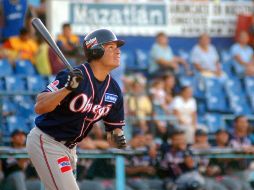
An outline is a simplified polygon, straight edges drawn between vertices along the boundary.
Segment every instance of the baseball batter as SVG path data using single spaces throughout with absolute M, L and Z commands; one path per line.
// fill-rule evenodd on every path
M 98 29 L 86 35 L 83 45 L 84 51 L 88 62 L 74 68 L 74 73 L 65 70 L 58 73 L 55 80 L 47 86 L 47 88 L 37 96 L 35 107 L 35 112 L 40 115 L 35 119 L 35 127 L 31 130 L 27 138 L 27 151 L 39 175 L 47 190 L 77 190 L 79 189 L 75 179 L 74 172 L 76 168 L 77 157 L 76 152 L 76 144 L 86 137 L 89 132 L 92 128 L 94 123 L 102 119 L 104 122 L 107 133 L 108 140 L 118 148 L 125 148 L 126 142 L 122 129 L 124 125 L 124 116 L 123 99 L 120 88 L 115 80 L 111 77 L 109 73 L 120 64 L 120 46 L 124 45 L 124 41 L 118 39 L 112 31 L 105 29 Z

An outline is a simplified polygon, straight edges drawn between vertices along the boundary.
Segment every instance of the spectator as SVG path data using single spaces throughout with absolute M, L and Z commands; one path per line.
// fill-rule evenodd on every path
M 219 56 L 217 52 L 215 47 L 211 44 L 211 42 L 210 38 L 208 34 L 203 34 L 199 37 L 199 41 L 198 44 L 194 46 L 194 47 L 191 51 L 191 61 L 194 65 L 197 71 L 201 73 L 202 76 L 209 77 L 219 77 L 219 78 L 224 76 L 226 75 L 222 72 L 221 67 L 219 60 Z
M 13 61 L 17 60 L 18 59 L 28 60 L 34 63 L 34 59 L 38 49 L 37 44 L 30 36 L 28 30 L 24 28 L 23 27 L 20 31 L 20 32 L 19 36 L 15 36 L 8 39 L 3 45 L 4 48 L 8 50 L 8 58 Z
M 27 4 L 27 0 L 4 0 L 0 1 L 0 23 L 2 23 L 2 27 L 1 25 L 0 27 L 2 30 L 2 36 L 0 36 L 0 42 L 1 40 L 5 40 L 13 36 L 15 36 L 19 35 L 20 29 L 24 27 L 25 18 L 28 5 Z
M 48 44 L 44 41 L 40 35 L 37 36 L 38 47 L 38 51 L 35 57 L 35 66 L 39 74 L 42 75 L 48 76 L 52 74 L 52 68 L 51 63 L 49 57 L 49 48 Z M 58 64 L 56 63 L 54 62 L 54 64 Z
M 172 72 L 167 72 L 167 74 L 166 72 L 164 76 L 163 74 L 164 86 L 164 90 L 166 94 L 165 101 L 167 108 L 168 113 L 173 113 L 173 99 L 175 95 L 176 91 L 175 93 L 175 77 Z
M 127 161 L 126 171 L 127 177 L 127 184 L 131 187 L 136 190 L 141 190 L 145 189 L 150 190 L 152 189 L 161 190 L 163 189 L 163 182 L 157 176 L 157 168 L 159 163 L 157 153 L 157 148 L 155 144 L 154 143 L 149 145 L 148 155 L 144 155 L 134 156 L 125 161 Z
M 91 186 L 91 188 L 86 188 L 85 183 L 84 185 L 84 189 L 93 189 L 100 190 L 100 189 L 105 190 L 112 190 L 116 189 L 115 184 L 115 179 L 114 181 L 115 175 L 115 161 L 114 159 L 100 158 L 99 159 L 95 159 L 89 168 L 87 174 L 87 179 L 92 180 L 93 185 L 96 181 L 97 182 L 96 185 Z M 132 190 L 133 189 L 128 186 L 126 184 L 124 189 L 128 190 Z M 87 185 L 87 181 L 85 181 L 86 183 Z
M 18 190 L 26 190 L 25 176 L 24 172 L 30 160 L 26 159 L 19 159 L 12 157 L 8 157 L 10 158 L 4 159 L 2 161 L 2 167 L 4 175 L 4 185 L 3 190 L 9 190 L 7 189 Z M 26 136 L 26 134 L 21 130 L 14 130 L 11 135 L 11 147 L 17 149 L 21 149 L 25 148 Z
M 211 157 L 209 164 L 206 169 L 206 176 L 208 177 L 212 177 L 217 179 L 229 190 L 234 189 L 245 190 L 249 190 L 249 185 L 247 184 L 243 184 L 239 179 L 228 174 L 227 170 L 230 168 L 230 159 L 212 158 Z M 229 147 L 229 133 L 224 129 L 220 129 L 216 131 L 215 141 L 216 139 L 215 145 L 216 147 L 221 148 L 225 148 Z
M 202 128 L 198 129 L 195 132 L 195 141 L 193 145 L 192 144 L 192 148 L 202 149 L 206 149 L 210 148 L 210 145 L 208 141 L 208 135 L 206 130 L 204 129 L 200 129 Z
M 165 134 L 167 130 L 167 128 L 168 122 L 162 119 L 161 117 L 166 115 L 169 114 L 169 111 L 167 107 L 166 100 L 166 94 L 164 88 L 164 82 L 162 78 L 156 78 L 152 83 L 151 87 L 149 90 L 151 97 L 153 109 L 153 114 L 156 118 L 155 119 L 155 123 L 157 130 L 159 134 Z
M 182 88 L 180 95 L 175 97 L 173 101 L 173 112 L 177 119 L 181 128 L 185 131 L 187 142 L 191 144 L 194 142 L 194 133 L 197 127 L 197 104 L 192 94 L 192 88 L 187 86 Z
M 147 147 L 151 145 L 152 143 L 153 145 L 154 137 L 152 134 L 148 133 L 144 134 L 145 135 L 141 134 L 138 134 L 133 137 L 129 142 L 129 145 L 134 149 Z
M 201 188 L 205 188 L 207 190 L 225 190 L 224 186 L 215 183 L 209 180 L 205 180 L 197 171 L 197 166 L 194 160 L 190 150 L 185 139 L 185 135 L 183 130 L 179 129 L 175 129 L 171 135 L 171 146 L 163 146 L 162 152 L 163 158 L 160 165 L 160 175 L 165 178 L 171 178 L 176 184 L 179 188 L 188 189 L 193 185 L 197 185 Z M 165 189 L 173 189 L 171 180 L 166 180 L 166 187 L 170 186 L 170 188 Z
M 247 117 L 243 116 L 245 115 L 239 115 L 241 116 L 237 116 L 234 120 L 234 131 L 230 140 L 229 144 L 234 148 L 242 150 L 247 153 L 254 153 L 254 149 L 251 142 L 250 138 L 248 137 L 249 123 Z
M 228 132 L 227 130 L 222 128 L 223 129 L 219 129 L 217 130 L 215 136 L 216 134 L 215 139 L 215 146 L 221 148 L 225 148 L 229 146 L 229 137 L 230 137 Z
M 177 72 L 179 68 L 179 64 L 183 64 L 187 71 L 188 67 L 186 61 L 181 58 L 174 55 L 172 50 L 170 46 L 168 44 L 168 38 L 165 33 L 161 32 L 159 33 L 158 33 L 156 37 L 156 41 L 154 45 L 153 45 L 150 53 L 151 57 L 151 62 L 148 70 L 152 76 L 155 76 L 157 74 L 163 73 L 166 71 L 168 71 Z
M 93 149 L 91 150 L 100 149 L 107 149 L 111 147 L 106 139 L 105 133 L 103 133 L 102 128 L 98 125 L 100 124 L 96 123 L 93 128 L 92 132 L 87 138 L 82 140 L 79 144 L 79 148 L 84 149 Z
M 239 34 L 238 42 L 234 44 L 231 48 L 231 53 L 234 60 L 234 65 L 236 74 L 241 77 L 242 77 L 245 75 L 250 76 L 254 76 L 254 57 L 253 50 L 248 44 L 249 40 L 249 36 L 247 32 L 243 31 Z
M 239 151 L 242 151 L 243 153 L 252 154 L 254 153 L 254 149 L 248 136 L 249 123 L 247 117 L 243 116 L 245 115 L 241 115 L 234 118 L 234 130 L 231 136 L 231 138 L 229 142 L 229 146 Z M 230 175 L 239 180 L 244 188 L 245 189 L 251 189 L 250 185 L 247 181 L 248 178 L 249 168 L 251 160 L 245 159 L 231 159 L 226 170 L 228 175 Z
M 136 117 L 132 122 L 133 130 L 134 133 L 139 133 L 143 134 L 149 131 L 149 128 L 148 123 L 145 117 L 151 116 L 152 112 L 152 107 L 151 102 L 149 98 L 146 94 L 145 91 L 146 83 L 146 79 L 141 75 L 136 75 L 133 80 L 131 93 L 127 96 L 126 100 L 127 104 L 128 115 Z
M 33 15 L 36 15 L 36 17 L 40 18 L 40 19 L 46 27 L 46 0 L 40 0 L 40 2 L 39 6 L 34 6 L 30 5 L 30 8 Z
M 66 56 L 76 56 L 79 51 L 78 47 L 80 46 L 79 44 L 79 40 L 78 36 L 72 33 L 71 25 L 68 23 L 64 23 L 62 27 L 62 33 L 58 35 L 57 39 L 57 43 L 59 47 Z

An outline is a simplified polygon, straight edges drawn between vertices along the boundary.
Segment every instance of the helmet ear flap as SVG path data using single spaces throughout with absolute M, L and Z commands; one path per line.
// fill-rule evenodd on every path
M 94 45 L 94 46 L 90 48 L 91 54 L 91 58 L 94 59 L 100 59 L 104 54 L 104 47 L 100 44 L 96 44 L 98 45 Z
M 101 44 L 97 44 L 92 47 L 88 49 L 89 48 L 83 48 L 85 49 L 85 53 L 88 61 L 90 61 L 96 59 L 100 59 L 104 54 L 104 48 Z

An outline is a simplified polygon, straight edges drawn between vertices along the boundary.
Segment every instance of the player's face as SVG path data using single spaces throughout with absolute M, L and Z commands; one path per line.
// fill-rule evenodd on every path
M 103 61 L 105 66 L 111 67 L 113 69 L 119 66 L 120 64 L 120 50 L 118 46 L 117 48 L 117 44 L 115 42 L 111 42 L 104 45 L 104 47 L 105 53 L 104 51 L 104 56 L 102 57 L 102 61 Z

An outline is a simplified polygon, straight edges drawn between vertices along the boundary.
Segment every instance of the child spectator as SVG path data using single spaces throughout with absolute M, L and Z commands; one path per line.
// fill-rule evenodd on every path
M 192 88 L 187 86 L 182 88 L 180 95 L 175 97 L 173 101 L 173 112 L 179 123 L 179 125 L 185 132 L 187 140 L 188 143 L 192 144 L 194 141 L 194 133 L 196 129 L 197 125 L 197 104 L 192 94 Z

